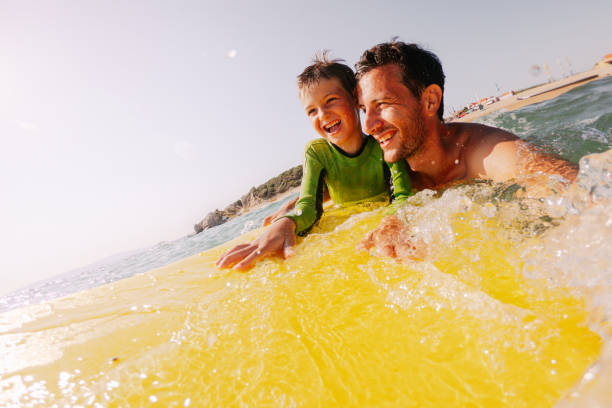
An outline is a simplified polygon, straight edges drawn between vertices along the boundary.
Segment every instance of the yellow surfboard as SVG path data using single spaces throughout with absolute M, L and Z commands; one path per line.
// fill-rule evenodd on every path
M 601 348 L 601 338 L 587 327 L 583 301 L 566 288 L 550 286 L 543 280 L 525 278 L 519 250 L 487 205 L 471 204 L 444 219 L 421 225 L 448 230 L 427 244 L 432 246 L 429 259 L 404 264 L 354 248 L 367 232 L 377 227 L 387 210 L 365 205 L 328 211 L 307 237 L 299 240 L 294 256 L 286 260 L 267 259 L 247 273 L 215 269 L 214 262 L 223 251 L 237 243 L 246 242 L 262 231 L 254 231 L 226 244 L 156 270 L 50 302 L 7 312 L 0 316 L 0 406 L 189 407 L 300 407 L 454 407 L 551 407 L 564 396 L 596 358 Z

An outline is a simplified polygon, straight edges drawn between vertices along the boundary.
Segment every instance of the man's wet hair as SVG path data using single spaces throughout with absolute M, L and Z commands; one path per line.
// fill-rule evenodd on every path
M 301 90 L 314 84 L 318 84 L 322 79 L 338 79 L 345 90 L 353 97 L 356 86 L 356 80 L 354 72 L 348 65 L 344 64 L 342 59 L 330 59 L 328 50 L 316 55 L 313 59 L 313 63 L 305 68 L 302 73 L 298 75 L 297 80 L 298 88 Z
M 444 92 L 444 87 L 445 77 L 440 60 L 435 54 L 422 48 L 416 44 L 393 40 L 393 41 L 376 45 L 363 53 L 360 59 L 355 65 L 357 71 L 356 76 L 357 80 L 371 70 L 385 65 L 394 64 L 398 65 L 402 73 L 402 79 L 404 84 L 412 93 L 415 97 L 419 98 L 426 87 L 432 84 L 438 85 Z M 443 121 L 443 116 L 444 110 L 442 97 L 438 111 L 439 118 Z

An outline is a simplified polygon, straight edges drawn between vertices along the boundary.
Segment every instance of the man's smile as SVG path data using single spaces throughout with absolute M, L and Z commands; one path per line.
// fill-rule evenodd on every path
M 396 130 L 394 129 L 390 129 L 376 136 L 376 138 L 379 143 L 383 148 L 387 146 L 390 142 L 391 139 L 395 136 Z

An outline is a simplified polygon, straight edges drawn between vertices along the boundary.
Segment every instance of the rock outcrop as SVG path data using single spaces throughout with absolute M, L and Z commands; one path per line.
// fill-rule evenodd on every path
M 201 221 L 194 225 L 195 232 L 199 233 L 209 228 L 219 225 L 236 216 L 248 211 L 253 208 L 263 203 L 273 200 L 276 196 L 296 187 L 300 187 L 302 175 L 302 166 L 300 165 L 290 169 L 271 179 L 265 183 L 257 187 L 252 187 L 247 194 L 243 195 L 240 199 L 221 210 L 217 209 L 211 212 Z

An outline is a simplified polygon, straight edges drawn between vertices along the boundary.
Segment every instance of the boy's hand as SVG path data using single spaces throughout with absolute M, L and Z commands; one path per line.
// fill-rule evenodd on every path
M 296 197 L 285 204 L 278 209 L 277 211 L 270 215 L 265 218 L 264 218 L 262 226 L 266 226 L 271 224 L 274 220 L 284 215 L 289 211 L 294 208 L 297 201 L 298 201 L 299 197 Z
M 295 224 L 290 218 L 282 218 L 274 223 L 260 236 L 251 243 L 239 245 L 231 249 L 222 255 L 216 263 L 219 268 L 227 268 L 235 265 L 232 269 L 239 270 L 249 270 L 257 260 L 267 257 L 276 255 L 280 255 L 285 259 L 293 254 L 292 248 L 295 244 Z

